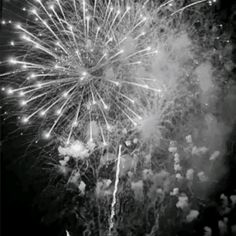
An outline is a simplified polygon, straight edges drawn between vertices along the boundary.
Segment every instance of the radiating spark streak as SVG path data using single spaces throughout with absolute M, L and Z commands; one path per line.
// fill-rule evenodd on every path
M 22 96 L 24 96 L 32 92 L 40 90 L 42 88 L 37 88 L 39 87 L 26 91 L 24 91 L 24 88 L 23 88 L 19 90 L 17 91 L 19 91 L 19 95 Z
M 28 116 L 26 118 L 28 121 L 30 119 L 37 114 L 42 110 L 45 108 L 43 107 L 45 107 L 49 104 L 46 104 L 44 105 Z
M 83 102 L 83 98 L 85 89 L 84 88 L 81 96 L 81 97 L 76 113 L 74 120 L 74 121 L 71 126 L 70 132 L 67 140 L 67 143 L 69 143 L 73 132 L 74 128 L 77 126 L 80 112 L 82 103 Z
M 90 89 L 92 97 L 93 103 L 94 106 L 96 103 L 93 91 L 91 86 L 90 84 Z
M 26 104 L 28 104 L 28 103 L 37 99 L 43 96 L 47 95 L 47 93 L 42 93 L 44 94 L 41 94 L 37 96 L 33 97 L 30 99 L 25 101 Z
M 121 109 L 123 108 L 119 105 L 118 104 L 116 101 L 115 104 L 119 109 L 128 119 L 128 121 L 129 119 L 131 123 L 135 126 L 137 126 L 137 123 L 123 110 L 125 109 Z
M 37 88 L 34 90 L 30 90 L 33 91 L 38 90 L 50 85 L 64 82 L 69 83 L 75 81 L 75 78 L 71 79 L 69 79 L 50 81 L 51 82 L 40 83 L 36 84 L 23 87 L 16 89 L 13 90 L 13 92 L 23 91 L 24 90 L 32 88 Z M 28 90 L 26 93 L 29 92 Z
M 63 9 L 60 3 L 60 0 L 56 0 L 57 3 L 59 7 L 65 21 L 67 22 Z
M 140 61 L 136 61 L 138 62 L 133 62 L 125 64 L 126 65 L 139 65 L 143 63 Z
M 125 107 L 135 116 L 140 120 L 143 118 L 134 111 L 126 104 L 121 101 L 120 101 L 116 99 L 116 101 L 120 103 Z
M 188 8 L 201 3 L 209 1 L 207 0 L 199 0 L 201 1 L 197 1 L 182 8 L 172 13 L 171 16 L 172 16 L 178 13 L 183 11 Z
M 112 230 L 114 226 L 115 209 L 116 201 L 116 196 L 118 189 L 119 179 L 120 171 L 121 157 L 121 153 L 122 145 L 119 145 L 118 158 L 117 158 L 116 175 L 114 189 L 113 194 L 113 198 L 111 206 L 111 213 L 109 223 L 109 231 L 108 236 L 112 236 Z
M 128 121 L 129 119 L 131 123 L 135 126 L 137 126 L 137 124 L 127 113 L 123 110 L 122 109 L 119 105 L 115 103 L 116 107 L 117 105 L 118 107 L 121 111 L 123 114 L 124 112 L 124 114 L 128 119 Z
M 132 54 L 131 54 L 124 59 L 127 59 L 134 56 L 143 52 L 150 51 L 151 49 L 151 47 L 147 47 L 146 49 L 143 49 Z
M 47 73 L 49 74 L 33 74 L 29 77 L 32 78 L 45 77 L 49 77 L 57 75 L 55 74 L 51 74 Z
M 114 100 L 116 105 L 128 118 L 136 127 L 137 123 L 126 113 L 124 113 L 124 109 L 119 105 L 117 104 L 119 103 L 123 105 L 125 107 L 135 116 L 140 120 L 143 118 L 134 111 L 126 104 L 119 100 L 115 98 L 112 99 Z
M 150 51 L 151 49 L 151 47 L 147 47 L 146 49 L 143 49 L 134 53 L 129 55 L 122 60 L 126 60 L 132 57 L 136 56 L 136 55 L 146 51 Z M 157 53 L 157 50 L 154 51 L 149 53 L 143 54 L 141 55 L 143 56 L 150 55 L 148 54 L 153 54 Z M 117 62 L 117 60 L 113 61 L 112 62 L 112 63 Z M 123 53 L 124 51 L 123 50 L 119 51 Z
M 143 9 L 145 6 L 145 5 L 151 0 L 146 0 L 146 1 L 143 5 Z
M 120 82 L 107 79 L 105 79 L 105 81 L 109 81 L 111 83 L 115 84 L 117 86 L 121 85 L 120 84 Z
M 75 46 L 76 46 L 76 50 L 78 51 L 78 46 L 77 41 L 75 37 L 75 35 L 73 31 L 73 27 L 71 25 L 70 30 L 70 32 L 73 38 Z
M 140 77 L 134 78 L 137 80 L 141 80 L 152 81 L 156 81 L 156 79 L 146 78 Z
M 76 50 L 76 54 L 78 58 L 80 61 L 81 63 L 82 61 L 79 50 Z
M 96 33 L 94 43 L 95 46 L 96 44 L 98 35 L 101 28 L 99 27 L 98 26 Z
M 63 115 L 63 114 L 62 112 L 54 122 L 53 126 L 51 127 L 48 133 L 50 136 L 52 132 L 61 118 Z
M 157 12 L 163 8 L 164 7 L 168 5 L 172 2 L 176 0 L 171 0 L 167 1 L 166 3 L 164 3 L 157 8 Z
M 45 66 L 33 63 L 23 61 L 19 61 L 14 59 L 12 59 L 8 62 L 11 64 L 18 64 L 26 66 L 30 66 L 32 69 L 32 67 L 45 69 Z
M 36 89 L 41 89 L 39 88 L 38 87 L 38 85 L 29 85 L 31 86 L 22 87 L 17 89 L 11 90 L 14 92 L 12 93 L 22 91 L 28 89 L 37 87 Z M 34 91 L 33 89 L 32 91 Z
M 93 15 L 93 19 L 94 18 L 96 14 L 97 0 L 95 0 L 94 3 Z
M 105 114 L 102 108 L 101 108 L 99 103 L 98 102 L 98 106 L 103 116 L 103 118 L 106 124 L 108 131 L 110 130 L 110 126 L 108 122 Z M 95 87 L 94 89 L 98 97 L 101 101 L 105 110 L 106 109 L 108 108 L 106 104 L 104 102 L 102 98 L 98 92 L 97 91 Z
M 105 13 L 104 19 L 103 22 L 103 26 L 105 25 L 104 22 L 105 23 L 107 16 L 108 11 L 110 6 L 111 0 L 109 0 Z
M 39 38 L 31 33 L 27 30 L 22 27 L 23 26 L 17 25 L 17 29 L 19 29 L 26 33 L 28 35 L 39 41 L 41 43 L 43 43 Z
M 135 103 L 135 101 L 124 94 L 119 92 L 117 92 L 118 94 L 125 98 L 133 104 Z
M 105 44 L 105 45 L 109 45 L 107 44 L 113 41 L 113 38 L 111 36 L 109 39 Z
M 92 126 L 91 113 L 91 109 L 89 112 L 89 118 L 90 122 L 89 127 L 89 133 L 90 137 L 89 140 L 92 141 L 93 141 L 93 137 Z
M 76 2 L 76 0 L 73 0 L 74 7 L 77 19 L 79 22 L 80 17 L 79 19 L 78 12 Z
M 107 130 L 110 131 L 110 126 L 108 122 L 104 112 L 102 108 L 101 108 L 99 104 L 98 105 L 98 106 L 102 114 L 102 115 L 107 127 Z
M 143 32 L 141 33 L 136 37 L 133 39 L 136 40 L 145 35 L 147 33 Z
M 66 32 L 66 30 L 62 22 L 62 20 L 58 15 L 53 6 L 51 6 L 51 9 L 56 17 L 58 21 L 62 27 L 65 32 Z
M 63 97 L 61 97 L 59 98 L 55 101 L 48 107 L 43 111 L 43 114 L 45 114 L 58 103 L 61 102 L 59 101 L 63 99 Z M 47 105 L 48 105 L 48 104 L 47 103 Z
M 48 134 L 51 134 L 54 129 L 59 121 L 63 115 L 63 112 L 64 108 L 69 101 L 72 95 L 70 95 L 70 96 L 65 102 L 62 106 L 59 111 L 60 111 L 59 114 L 59 116 L 58 117 L 49 131 Z M 72 89 L 73 89 L 76 87 L 74 86 Z
M 23 36 L 23 39 L 27 41 L 32 43 L 33 44 L 39 49 L 40 49 L 48 54 L 52 56 L 56 59 L 59 57 L 48 49 L 38 43 L 34 41 L 28 37 L 27 36 Z
M 96 88 L 94 88 L 97 95 L 102 103 L 105 110 L 109 108 L 108 107 L 106 103 L 105 103 L 103 99 L 99 93 Z
M 117 43 L 117 47 L 118 46 L 124 42 L 126 39 L 127 41 L 127 36 L 125 36 L 121 41 Z
M 153 91 L 157 92 L 161 92 L 161 90 L 159 89 L 152 88 L 150 87 L 146 84 L 141 84 L 128 81 L 122 81 L 122 83 L 133 85 L 139 87 Z M 118 85 L 116 81 L 105 79 L 105 80 L 115 84 L 116 85 Z
M 116 20 L 120 14 L 120 11 L 118 11 L 112 22 L 110 27 L 108 31 L 107 32 L 107 37 L 109 35 L 110 31 L 111 31 L 114 24 Z
M 108 15 L 106 20 L 104 24 L 104 28 L 105 28 L 110 17 L 110 16 L 114 9 L 115 8 L 111 7 Z
M 156 50 L 152 51 L 148 53 L 143 54 L 142 56 L 145 56 L 153 54 L 157 54 L 158 52 L 159 51 Z
M 86 34 L 86 17 L 85 16 L 86 4 L 85 0 L 83 0 L 83 4 L 82 2 L 83 8 L 83 15 L 84 29 L 84 33 L 85 37 L 87 37 Z
M 115 30 L 116 30 L 126 15 L 130 10 L 130 8 L 127 8 L 123 15 L 120 19 L 118 23 L 116 25 L 114 29 Z
M 151 90 L 157 92 L 161 92 L 161 90 L 160 89 L 156 89 L 151 87 L 146 84 L 141 84 L 128 81 L 122 81 L 122 83 L 124 83 L 132 85 L 146 89 Z
M 46 83 L 41 83 L 34 85 L 30 86 L 33 87 L 37 87 L 41 88 L 43 87 L 52 85 L 57 84 L 64 82 L 70 82 L 75 81 L 75 78 L 71 78 L 73 79 L 59 79 L 54 81 L 44 82 Z
M 127 35 L 131 34 L 134 30 L 144 22 L 148 19 L 145 17 L 140 21 L 140 22 L 135 25 Z
M 124 50 L 120 50 L 120 51 L 116 53 L 116 54 L 109 58 L 108 57 L 108 61 L 109 61 L 113 59 L 119 55 L 124 53 Z
M 69 54 L 63 46 L 58 42 L 55 44 L 60 47 L 68 56 Z
M 104 132 L 101 125 L 100 126 L 100 122 L 99 125 L 100 129 L 103 142 L 104 146 L 105 145 L 107 144 L 105 139 Z
M 47 29 L 48 27 L 48 30 L 52 33 L 54 37 L 60 41 L 59 37 L 58 37 L 49 25 L 41 18 L 37 12 L 38 11 L 34 11 L 33 9 L 33 12 L 37 17 L 46 27 Z
M 42 0 L 38 0 L 38 1 L 42 7 L 43 9 L 51 20 L 57 29 L 59 31 L 60 31 L 56 23 L 52 17 L 50 13 L 49 15 L 49 13 L 41 1 Z
M 103 53 L 105 54 L 100 58 L 95 67 L 101 63 L 99 62 L 103 62 L 102 61 L 107 55 L 107 53 Z
M 87 38 L 89 38 L 90 24 L 90 17 L 89 16 L 86 18 L 87 22 L 87 33 L 86 31 Z
M 0 73 L 0 77 L 3 77 L 14 74 L 25 71 L 23 70 L 16 70 L 18 71 L 9 72 L 1 74 Z

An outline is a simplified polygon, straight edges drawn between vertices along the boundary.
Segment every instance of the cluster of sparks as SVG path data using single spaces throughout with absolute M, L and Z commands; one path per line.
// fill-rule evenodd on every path
M 150 77 L 140 77 L 133 73 L 139 67 L 145 68 L 153 55 L 158 55 L 158 43 L 148 42 L 152 31 L 152 15 L 146 10 L 149 0 L 138 4 L 133 1 L 110 1 L 105 2 L 95 0 L 92 4 L 85 0 L 72 0 L 64 2 L 57 0 L 53 2 L 44 2 L 40 0 L 35 0 L 35 5 L 29 9 L 29 13 L 33 20 L 25 26 L 19 24 L 15 25 L 24 44 L 28 45 L 23 54 L 9 59 L 8 63 L 17 68 L 13 71 L 0 75 L 1 77 L 18 76 L 24 81 L 19 88 L 2 87 L 9 95 L 16 95 L 20 97 L 20 106 L 25 107 L 26 114 L 22 118 L 22 123 L 27 123 L 36 118 L 42 117 L 48 127 L 43 133 L 43 137 L 49 139 L 53 133 L 62 135 L 62 131 L 67 130 L 67 143 L 69 144 L 74 135 L 93 142 L 93 134 L 92 121 L 96 122 L 100 130 L 100 137 L 103 144 L 108 144 L 106 139 L 117 124 L 117 121 L 129 128 L 136 127 L 142 119 L 142 109 L 136 108 L 145 105 L 142 98 L 147 96 L 151 93 L 155 93 L 157 97 L 161 95 L 162 87 L 153 83 L 154 79 Z M 207 1 L 201 0 L 192 3 L 172 13 L 173 15 L 191 6 Z M 165 2 L 156 9 L 155 13 L 175 2 L 171 0 Z M 85 129 L 89 129 L 89 137 L 82 137 Z M 11 40 L 11 45 L 15 46 L 15 42 Z

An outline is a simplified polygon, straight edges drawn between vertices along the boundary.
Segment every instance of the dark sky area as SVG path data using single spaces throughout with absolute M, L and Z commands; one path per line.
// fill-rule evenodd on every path
M 66 235 L 64 225 L 60 222 L 46 225 L 41 222 L 42 214 L 34 205 L 35 194 L 36 194 L 35 190 L 31 188 L 32 183 L 29 184 L 27 180 L 24 179 L 24 172 L 31 165 L 21 166 L 19 156 L 23 155 L 25 147 L 24 143 L 27 142 L 27 136 L 23 138 L 19 135 L 21 131 L 16 131 L 14 140 L 8 138 L 10 132 L 11 132 L 17 129 L 13 120 L 4 121 L 4 117 L 1 115 L 1 141 L 0 145 L 1 153 L 1 224 L 2 236 L 15 236 L 19 235 L 30 236 L 58 236 Z M 235 10 L 233 7 L 234 0 L 218 0 L 217 9 L 216 9 L 218 17 L 222 20 L 223 23 L 230 25 L 229 30 L 235 30 L 236 19 L 232 17 Z M 0 0 L 0 17 L 7 17 L 7 19 L 19 20 L 23 16 L 21 11 L 16 9 L 21 9 L 23 5 L 23 0 Z M 8 47 L 2 47 L 3 43 L 8 43 L 13 33 L 6 32 L 0 27 L 0 61 L 5 57 Z M 235 139 L 235 131 L 231 136 L 231 140 L 229 140 L 229 146 Z M 236 34 L 232 34 L 232 41 L 235 42 L 236 38 Z M 5 69 L 0 67 L 0 74 Z M 236 178 L 233 173 L 229 178 Z M 0 94 L 1 102 L 4 100 Z M 232 187 L 229 182 L 229 188 Z M 4 107 L 2 112 L 4 112 Z

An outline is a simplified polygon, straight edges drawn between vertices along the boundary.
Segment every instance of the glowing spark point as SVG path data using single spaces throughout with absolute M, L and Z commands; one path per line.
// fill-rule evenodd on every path
M 72 126 L 73 124 L 73 127 L 77 127 L 78 126 L 78 122 L 73 122 Z
M 25 118 L 22 118 L 22 122 L 26 124 L 27 122 L 28 124 L 29 120 L 27 117 L 23 117 Z
M 36 9 L 32 9 L 32 11 L 31 12 L 36 15 L 37 15 L 37 10 Z
M 42 84 L 41 83 L 37 83 L 36 85 L 38 88 L 42 88 Z
M 48 132 L 44 132 L 43 136 L 45 139 L 49 139 L 51 136 L 52 135 Z
M 62 111 L 60 109 L 56 111 L 57 116 L 58 115 L 61 115 L 62 113 Z
M 20 102 L 21 107 L 22 106 L 26 106 L 27 105 L 27 101 L 23 100 Z
M 46 111 L 42 111 L 38 114 L 42 117 L 46 115 Z
M 25 96 L 25 94 L 22 90 L 21 92 L 20 90 L 19 95 L 21 97 Z
M 14 93 L 13 89 L 9 88 L 8 90 L 7 88 L 7 94 L 12 95 Z M 5 89 L 3 91 L 6 89 L 2 88 Z
M 15 59 L 11 58 L 10 60 L 9 58 L 9 63 L 13 65 L 17 64 L 17 61 Z

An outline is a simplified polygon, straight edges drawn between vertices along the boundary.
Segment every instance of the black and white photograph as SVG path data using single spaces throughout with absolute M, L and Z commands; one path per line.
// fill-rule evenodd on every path
M 0 116 L 1 218 L 0 227 L 2 236 L 236 236 L 236 0 L 0 0 Z

